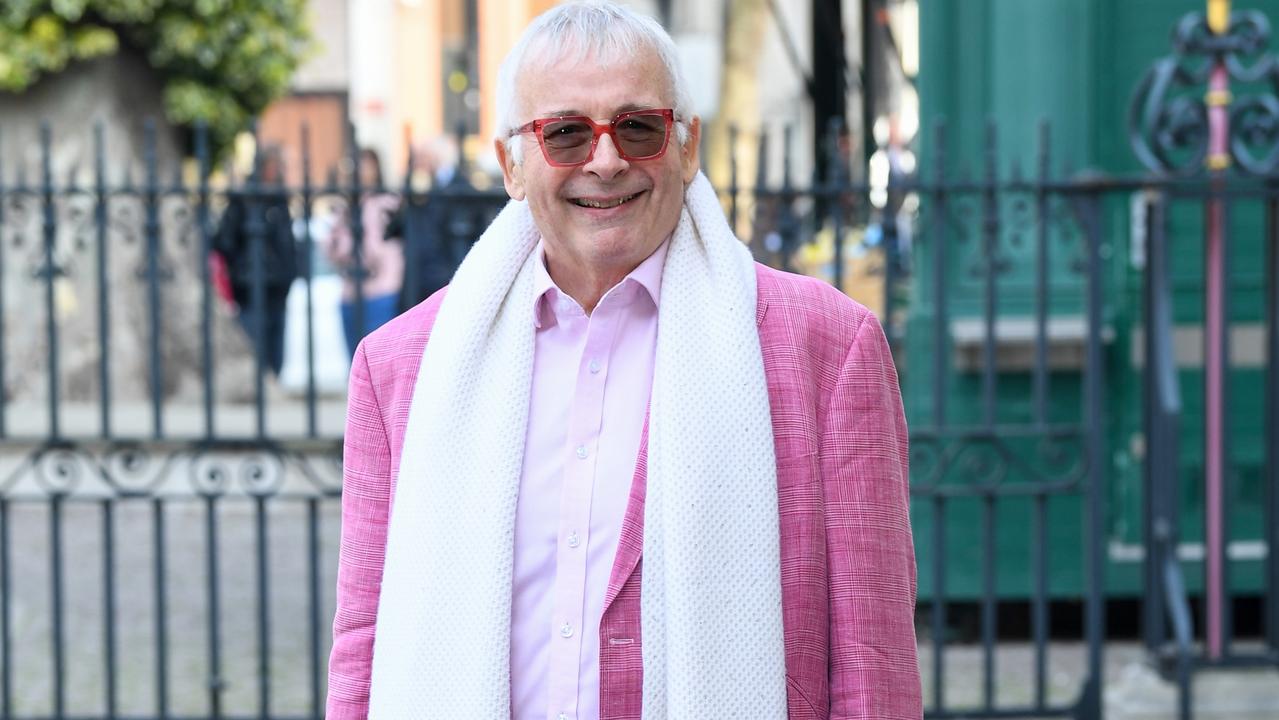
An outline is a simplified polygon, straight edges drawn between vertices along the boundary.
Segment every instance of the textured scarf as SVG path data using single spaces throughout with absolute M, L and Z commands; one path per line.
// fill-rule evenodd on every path
M 649 424 L 641 599 L 644 719 L 786 718 L 786 700 L 776 474 L 769 401 L 755 319 L 757 282 L 750 253 L 732 234 L 711 184 L 699 173 L 690 186 L 664 265 Z M 534 248 L 540 236 L 526 202 L 510 202 L 475 245 L 452 280 L 424 352 L 412 400 L 390 522 L 375 636 L 370 711 L 373 720 L 445 719 L 494 720 L 510 717 L 510 647 L 514 527 L 528 417 L 534 348 L 532 317 Z

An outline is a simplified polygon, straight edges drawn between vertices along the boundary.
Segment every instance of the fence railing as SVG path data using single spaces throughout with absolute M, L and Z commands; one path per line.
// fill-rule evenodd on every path
M 0 580 L 0 717 L 318 717 L 321 713 L 337 550 L 346 347 L 339 313 L 347 303 L 360 333 L 371 259 L 365 253 L 363 199 L 384 195 L 394 200 L 393 221 L 405 261 L 401 308 L 438 287 L 507 198 L 499 185 L 481 189 L 464 182 L 429 189 L 362 187 L 357 177 L 285 188 L 260 161 L 244 181 L 213 182 L 207 146 L 197 132 L 194 168 L 162 170 L 152 129 L 143 148 L 142 181 L 107 167 L 99 131 L 89 180 L 54 169 L 51 134 L 38 137 L 41 163 L 33 183 L 0 167 L 0 451 Z M 1187 232 L 1156 203 L 1147 205 L 1140 300 L 1122 280 L 1138 256 L 1128 230 L 1133 197 L 1239 197 L 1275 203 L 1279 191 L 1263 182 L 1212 188 L 1186 180 L 1053 175 L 1046 127 L 1034 175 L 1002 172 L 992 127 L 978 180 L 957 174 L 943 129 L 934 131 L 930 164 L 913 177 L 890 174 L 887 187 L 862 180 L 834 153 L 823 177 L 795 178 L 787 161 L 779 184 L 764 167 L 753 180 L 733 174 L 720 189 L 726 214 L 759 258 L 824 277 L 875 307 L 885 322 L 901 372 L 912 441 L 912 510 L 920 577 L 920 646 L 928 717 L 1100 717 L 1106 595 L 1145 593 L 1147 643 L 1162 653 L 1170 616 L 1185 688 L 1194 651 L 1178 546 L 1176 389 L 1189 372 L 1169 347 L 1183 309 L 1168 277 L 1178 260 L 1169 237 Z M 1109 585 L 1117 570 L 1111 498 L 1144 489 L 1149 532 L 1135 541 L 1149 563 L 1127 591 Z M 1118 418 L 1129 404 L 1145 405 L 1145 479 L 1116 465 Z M 1278 562 L 1272 552 L 1258 575 L 1269 619 L 1260 660 L 1277 657 Z M 1266 307 L 1274 324 L 1276 225 L 1267 225 Z M 1267 464 L 1264 541 L 1275 548 L 1275 463 Z M 1130 361 L 1131 316 L 1145 316 L 1145 361 Z M 346 257 L 324 253 L 339 224 L 353 241 Z M 1010 602 L 1028 608 L 1025 634 L 1000 616 Z M 1080 622 L 1063 632 L 1053 613 L 1065 603 Z M 1050 679 L 1063 660 L 1074 668 L 1065 688 Z M 1267 340 L 1270 383 L 1279 354 L 1272 329 Z M 1146 380 L 1145 397 L 1122 392 Z M 1265 438 L 1276 433 L 1272 404 Z

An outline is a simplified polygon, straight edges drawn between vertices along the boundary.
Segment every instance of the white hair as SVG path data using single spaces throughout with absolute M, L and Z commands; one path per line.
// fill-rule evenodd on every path
M 676 138 L 682 146 L 688 142 L 692 102 L 680 65 L 674 40 L 657 21 L 623 6 L 604 0 L 581 0 L 557 6 L 537 17 L 528 27 L 504 60 L 498 72 L 496 102 L 498 139 L 505 143 L 508 153 L 518 165 L 522 160 L 521 137 L 510 135 L 517 126 L 517 81 L 521 72 L 534 61 L 550 66 L 566 60 L 580 62 L 590 57 L 604 64 L 617 63 L 647 48 L 655 52 L 665 69 L 674 106 Z

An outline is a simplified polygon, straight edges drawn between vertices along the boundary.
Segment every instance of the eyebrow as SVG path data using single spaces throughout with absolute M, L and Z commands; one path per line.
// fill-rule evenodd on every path
M 620 114 L 637 110 L 656 109 L 656 106 L 632 103 L 628 103 L 618 107 L 611 117 Z M 585 116 L 589 117 L 589 113 L 574 109 L 552 111 L 541 117 L 556 117 Z

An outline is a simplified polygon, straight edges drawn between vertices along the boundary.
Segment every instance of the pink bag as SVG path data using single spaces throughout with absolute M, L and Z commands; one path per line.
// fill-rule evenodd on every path
M 231 285 L 229 269 L 224 256 L 216 251 L 211 251 L 208 260 L 210 281 L 217 296 L 227 303 L 232 309 L 239 309 L 235 301 Z

